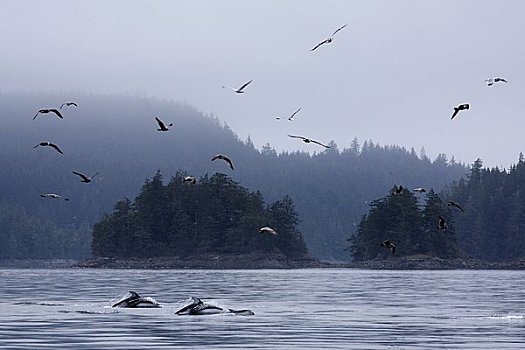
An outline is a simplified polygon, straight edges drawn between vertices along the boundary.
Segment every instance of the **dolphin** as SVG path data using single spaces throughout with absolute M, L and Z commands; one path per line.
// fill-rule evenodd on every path
M 112 307 L 131 308 L 161 308 L 162 306 L 156 301 L 150 297 L 142 297 L 137 293 L 133 291 L 129 291 L 116 298 L 116 301 L 112 302 Z
M 182 308 L 175 312 L 175 314 L 180 315 L 205 315 L 226 313 L 230 313 L 245 316 L 254 315 L 254 313 L 250 310 L 245 309 L 241 310 L 236 310 L 225 308 L 215 305 L 202 302 L 200 299 L 192 296 L 188 300 Z

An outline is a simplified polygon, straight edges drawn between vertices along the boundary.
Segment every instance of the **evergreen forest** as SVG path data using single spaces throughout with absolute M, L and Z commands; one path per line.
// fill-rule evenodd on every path
M 133 202 L 127 199 L 117 202 L 112 213 L 103 217 L 101 221 L 94 225 L 92 249 L 94 256 L 125 258 L 138 257 L 171 256 L 182 256 L 206 254 L 259 252 L 264 253 L 281 253 L 290 258 L 301 258 L 306 256 L 306 248 L 298 227 L 298 217 L 291 199 L 287 196 L 269 205 L 265 205 L 261 192 L 251 192 L 222 173 L 217 173 L 211 176 L 205 175 L 195 184 L 183 181 L 187 173 L 179 172 L 164 187 L 160 171 L 153 178 L 145 182 L 139 194 Z M 258 231 L 263 227 L 271 227 L 277 234 Z
M 329 141 L 330 150 L 311 146 L 308 151 L 278 152 L 271 145 L 271 140 L 287 135 L 268 135 L 268 143 L 257 149 L 250 139 L 242 140 L 216 116 L 203 114 L 190 105 L 146 97 L 92 95 L 81 93 L 70 93 L 67 98 L 57 94 L 11 93 L 0 95 L 1 146 L 0 151 L 0 202 L 5 213 L 21 212 L 25 215 L 7 215 L 0 229 L 1 242 L 26 242 L 13 244 L 3 244 L 0 259 L 13 257 L 30 258 L 43 256 L 42 251 L 52 257 L 85 257 L 91 250 L 92 228 L 124 198 L 138 198 L 145 180 L 159 169 L 164 176 L 171 179 L 182 168 L 189 175 L 204 179 L 206 174 L 225 173 L 230 180 L 255 193 L 260 192 L 268 203 L 274 203 L 287 197 L 293 202 L 298 221 L 297 225 L 310 255 L 328 261 L 351 260 L 347 239 L 355 234 L 364 215 L 370 216 L 369 211 L 374 200 L 385 196 L 395 184 L 411 189 L 418 187 L 433 188 L 445 207 L 448 199 L 462 204 L 465 213 L 444 211 L 451 228 L 447 231 L 454 235 L 458 251 L 484 259 L 498 260 L 521 256 L 522 232 L 522 160 L 508 169 L 486 169 L 479 160 L 469 167 L 442 153 L 430 160 L 423 149 L 418 151 L 394 145 L 381 145 L 369 140 L 359 141 L 351 136 L 344 145 Z M 79 107 L 63 110 L 64 119 L 47 115 L 32 119 L 41 107 L 59 106 L 65 100 L 75 100 Z M 235 163 L 235 170 L 231 170 L 222 162 L 212 162 L 211 158 L 218 153 L 227 154 Z M 64 151 L 63 155 L 44 147 L 32 148 L 43 140 L 56 142 Z M 155 116 L 175 124 L 170 131 L 163 133 L 157 131 Z M 73 171 L 99 175 L 89 184 L 81 183 Z M 69 198 L 68 202 L 39 197 L 43 193 L 56 193 Z M 425 196 L 418 195 L 417 205 L 423 212 Z M 133 210 L 138 210 L 139 203 L 129 203 Z M 49 226 L 49 230 L 36 229 Z

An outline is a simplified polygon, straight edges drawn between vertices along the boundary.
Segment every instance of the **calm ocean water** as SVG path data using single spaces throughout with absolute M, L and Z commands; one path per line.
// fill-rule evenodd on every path
M 377 271 L 342 269 L 270 270 L 170 270 L 154 271 L 132 270 L 32 270 L 0 269 L 0 349 L 230 349 L 525 349 L 525 271 Z M 234 309 L 251 309 L 255 316 L 242 316 L 227 314 L 200 316 L 178 316 L 173 313 L 191 295 Z M 127 290 L 134 290 L 144 296 L 151 296 L 164 305 L 163 309 L 111 309 L 109 301 Z

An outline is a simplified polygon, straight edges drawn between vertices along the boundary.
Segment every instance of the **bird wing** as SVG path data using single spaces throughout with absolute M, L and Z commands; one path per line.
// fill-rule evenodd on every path
M 302 109 L 300 108 L 296 110 L 288 119 L 288 120 L 292 120 L 297 113 Z
M 325 145 L 320 142 L 313 140 L 309 140 L 313 143 L 315 143 L 322 146 L 326 148 L 330 148 L 330 146 Z
M 91 179 L 98 175 L 100 173 L 96 172 L 95 174 L 90 177 Z
M 78 107 L 77 103 L 73 102 L 71 102 L 67 103 L 68 107 L 70 105 L 75 105 L 73 106 Z
M 52 143 L 50 143 L 47 145 L 53 148 L 61 154 L 63 154 L 63 153 L 57 145 Z
M 239 91 L 241 91 L 250 84 L 253 80 L 253 79 L 249 81 L 242 85 L 238 90 Z
M 215 155 L 214 158 L 213 156 L 211 160 L 213 161 L 220 158 L 220 155 Z
M 63 117 L 60 112 L 56 109 L 50 109 L 50 111 L 56 114 L 59 118 L 63 119 Z
M 306 138 L 301 136 L 292 135 L 288 135 L 289 137 L 294 138 L 298 138 L 304 140 L 306 140 Z
M 60 107 L 60 109 L 62 109 L 64 105 L 68 104 L 66 103 L 62 103 Z
M 234 170 L 234 167 L 232 162 L 228 157 L 224 157 L 223 160 L 227 162 L 232 170 Z
M 157 117 L 155 117 L 155 121 L 156 120 L 158 124 L 160 129 L 166 129 L 166 128 L 163 122 Z
M 35 120 L 37 116 L 38 116 L 41 111 L 39 110 L 35 115 L 33 118 L 33 120 Z
M 332 35 L 333 36 L 343 29 L 348 25 L 348 23 L 344 25 L 334 31 Z
M 451 120 L 454 119 L 455 116 L 459 113 L 459 109 L 458 108 L 454 108 L 454 112 L 452 116 L 451 115 Z
M 83 180 L 88 181 L 90 180 L 86 177 L 87 176 L 83 174 L 75 171 L 73 171 L 73 174 L 80 176 Z
M 319 43 L 314 47 L 309 51 L 314 51 L 319 47 L 324 44 L 328 42 L 328 39 L 325 39 L 325 40 Z

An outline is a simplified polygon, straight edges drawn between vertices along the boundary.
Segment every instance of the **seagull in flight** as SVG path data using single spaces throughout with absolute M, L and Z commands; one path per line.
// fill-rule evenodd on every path
M 253 79 L 245 83 L 240 87 L 236 89 L 234 88 L 231 89 L 236 93 L 239 94 L 246 92 L 244 90 L 251 82 L 252 84 Z M 221 87 L 225 88 L 227 87 L 223 86 Z
M 420 193 L 424 193 L 426 192 L 425 188 L 419 187 L 418 188 L 414 188 L 413 191 L 416 192 Z
M 234 167 L 232 162 L 230 158 L 225 155 L 221 154 L 217 154 L 210 160 L 215 161 L 217 159 L 223 160 L 227 163 L 228 163 L 231 169 L 234 170 Z
M 52 108 L 53 109 L 41 109 L 37 112 L 33 118 L 34 121 L 40 113 L 44 114 L 51 113 L 55 113 L 59 118 L 63 119 L 63 117 L 61 113 L 56 109 Z
M 458 209 L 462 212 L 464 212 L 463 208 L 457 203 L 453 201 L 448 201 L 448 206 L 456 207 Z
M 451 119 L 455 119 L 453 118 L 460 112 L 458 111 L 467 110 L 471 107 L 470 106 L 467 102 L 466 104 L 462 104 L 456 107 L 454 107 L 454 112 L 451 118 Z
M 79 172 L 73 171 L 72 173 L 81 177 L 81 182 L 86 183 L 90 183 L 94 177 L 98 175 L 98 172 L 93 175 L 89 177 Z
M 172 124 L 174 123 L 170 123 L 166 128 L 166 125 L 157 117 L 155 117 L 155 119 L 157 122 L 159 126 L 159 130 L 158 128 L 157 131 L 166 131 L 170 130 L 168 128 L 174 125 Z
M 265 234 L 263 233 L 268 233 L 273 235 L 277 235 L 277 232 L 273 229 L 271 227 L 265 226 L 266 227 L 261 227 L 259 230 L 259 232 Z
M 496 83 L 501 82 L 508 83 L 508 81 L 503 78 L 497 77 L 493 77 L 495 78 L 491 78 L 485 79 L 487 86 L 491 86 Z
M 385 247 L 391 250 L 392 252 L 392 254 L 394 254 L 396 249 L 396 244 L 395 244 L 389 240 L 386 240 L 381 243 L 382 248 L 383 247 Z
M 189 183 L 193 185 L 196 184 L 196 178 L 193 176 L 187 176 L 183 178 L 183 182 Z
M 57 199 L 61 199 L 65 201 L 69 201 L 69 198 L 65 198 L 57 194 L 51 193 L 47 193 L 49 194 L 40 194 L 40 197 L 47 198 Z
M 344 25 L 335 30 L 330 37 L 319 43 L 309 51 L 314 51 L 321 46 L 325 44 L 331 43 L 333 41 L 333 37 L 340 31 L 345 28 L 348 24 L 348 23 Z
M 286 119 L 290 121 L 293 121 L 294 120 L 294 116 L 302 109 L 300 108 L 298 109 L 288 117 L 287 118 L 285 117 L 276 117 L 277 120 Z
M 36 148 L 40 146 L 46 146 L 51 147 L 61 154 L 63 154 L 63 153 L 57 145 L 53 143 L 46 141 L 42 141 L 32 148 Z
M 307 138 L 302 136 L 291 135 L 287 135 L 292 138 L 297 138 L 302 139 L 303 142 L 308 143 L 314 143 L 322 146 L 326 148 L 330 148 L 330 146 L 325 145 L 319 142 L 312 139 Z
M 66 103 L 62 103 L 62 105 L 60 107 L 61 110 L 64 106 L 70 107 L 68 106 L 73 106 L 78 107 L 77 103 L 73 102 L 64 102 Z

